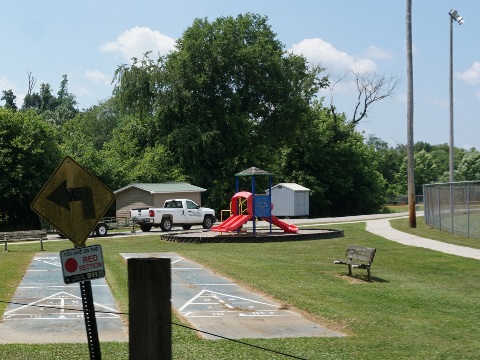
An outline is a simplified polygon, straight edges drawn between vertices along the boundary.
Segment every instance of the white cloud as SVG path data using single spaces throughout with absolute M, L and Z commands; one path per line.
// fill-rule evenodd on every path
M 477 90 L 474 94 L 474 95 L 480 102 L 480 90 Z
M 376 68 L 375 62 L 367 58 L 356 58 L 343 51 L 338 50 L 331 44 L 319 38 L 314 38 L 312 39 L 306 39 L 297 44 L 294 44 L 290 50 L 294 53 L 304 55 L 310 63 L 319 64 L 332 72 L 342 73 L 347 70 L 351 70 L 357 72 L 374 72 Z
M 442 108 L 448 108 L 449 106 L 448 102 L 441 100 L 437 98 L 432 98 L 428 101 L 430 101 L 430 103 L 436 106 L 438 106 Z
M 4 90 L 15 89 L 16 87 L 15 85 L 6 79 L 0 77 L 0 89 Z
M 141 59 L 146 51 L 150 51 L 156 54 L 164 55 L 173 50 L 175 45 L 175 39 L 169 37 L 147 27 L 141 27 L 137 26 L 120 34 L 115 41 L 109 42 L 102 45 L 100 49 L 101 51 L 119 53 L 127 59 L 129 60 L 134 57 Z
M 95 69 L 96 70 L 85 70 L 84 72 L 84 76 L 88 79 L 94 83 L 106 84 L 106 85 L 110 84 L 111 78 L 112 77 L 103 73 L 99 70 Z
M 88 97 L 93 95 L 95 93 L 92 90 L 84 86 L 79 86 L 75 88 L 75 93 L 77 97 Z
M 366 52 L 367 56 L 372 58 L 383 59 L 390 59 L 391 57 L 391 55 L 384 50 L 378 47 L 374 46 L 369 46 L 369 47 Z
M 460 79 L 470 84 L 474 85 L 480 83 L 480 62 L 474 62 L 471 67 L 462 73 L 457 74 L 456 76 Z

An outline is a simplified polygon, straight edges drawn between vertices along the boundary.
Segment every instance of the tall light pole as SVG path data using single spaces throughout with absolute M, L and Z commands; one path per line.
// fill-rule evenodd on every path
M 464 18 L 460 16 L 456 10 L 450 10 L 449 14 L 450 16 L 450 69 L 449 84 L 450 106 L 450 133 L 449 156 L 449 164 L 450 182 L 454 182 L 454 123 L 453 100 L 453 23 L 454 21 L 461 25 L 464 23 Z

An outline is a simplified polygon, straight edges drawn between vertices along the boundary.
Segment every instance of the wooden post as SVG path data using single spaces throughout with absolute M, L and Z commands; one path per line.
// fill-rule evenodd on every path
M 171 360 L 172 356 L 171 351 L 171 277 L 170 258 L 130 258 L 128 262 L 129 312 L 129 360 L 135 360 L 154 359 Z

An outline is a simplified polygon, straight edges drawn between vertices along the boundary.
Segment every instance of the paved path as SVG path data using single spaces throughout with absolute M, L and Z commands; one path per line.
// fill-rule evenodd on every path
M 394 213 L 392 214 L 379 214 L 359 216 L 340 217 L 334 218 L 310 219 L 293 219 L 289 222 L 299 225 L 304 224 L 312 225 L 313 224 L 320 224 L 322 225 L 347 223 L 366 222 L 366 229 L 367 231 L 380 236 L 386 239 L 400 243 L 405 245 L 425 248 L 458 256 L 480 260 L 480 249 L 473 248 L 451 244 L 444 242 L 428 239 L 402 232 L 393 228 L 390 223 L 390 219 L 408 218 L 408 213 Z M 424 215 L 423 211 L 417 211 L 417 217 Z
M 380 219 L 378 220 L 370 220 L 366 222 L 366 230 L 370 232 L 390 240 L 406 245 L 420 247 L 442 252 L 459 256 L 476 259 L 480 260 L 480 249 L 475 249 L 473 248 L 455 245 L 439 241 L 428 239 L 402 232 L 391 227 L 390 219 Z
M 286 222 L 295 224 L 301 226 L 302 224 L 311 226 L 316 224 L 321 225 L 338 225 L 344 223 L 351 223 L 366 222 L 366 229 L 367 231 L 380 236 L 386 239 L 410 246 L 420 247 L 442 252 L 463 257 L 476 259 L 480 260 L 480 249 L 473 248 L 451 244 L 439 241 L 428 239 L 402 232 L 393 228 L 389 220 L 401 218 L 408 218 L 408 212 L 404 213 L 380 214 L 353 216 L 330 218 L 308 219 L 287 219 Z M 423 211 L 417 211 L 416 216 L 419 217 L 423 216 Z

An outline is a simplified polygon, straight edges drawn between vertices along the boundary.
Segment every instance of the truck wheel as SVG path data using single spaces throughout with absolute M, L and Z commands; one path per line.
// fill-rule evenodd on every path
M 98 224 L 95 230 L 96 235 L 102 237 L 106 236 L 108 231 L 108 226 L 106 224 L 102 223 Z
M 191 229 L 191 225 L 182 225 L 182 227 L 184 230 L 188 230 Z
M 202 227 L 205 229 L 210 229 L 213 225 L 214 221 L 212 216 L 205 216 L 205 217 L 202 223 Z
M 152 226 L 153 225 L 146 225 L 142 224 L 141 226 L 140 224 L 140 230 L 141 228 L 142 232 L 149 232 L 151 230 Z
M 160 225 L 161 230 L 164 231 L 170 231 L 172 228 L 172 224 L 173 226 L 171 219 L 167 217 L 163 218 L 162 219 Z

